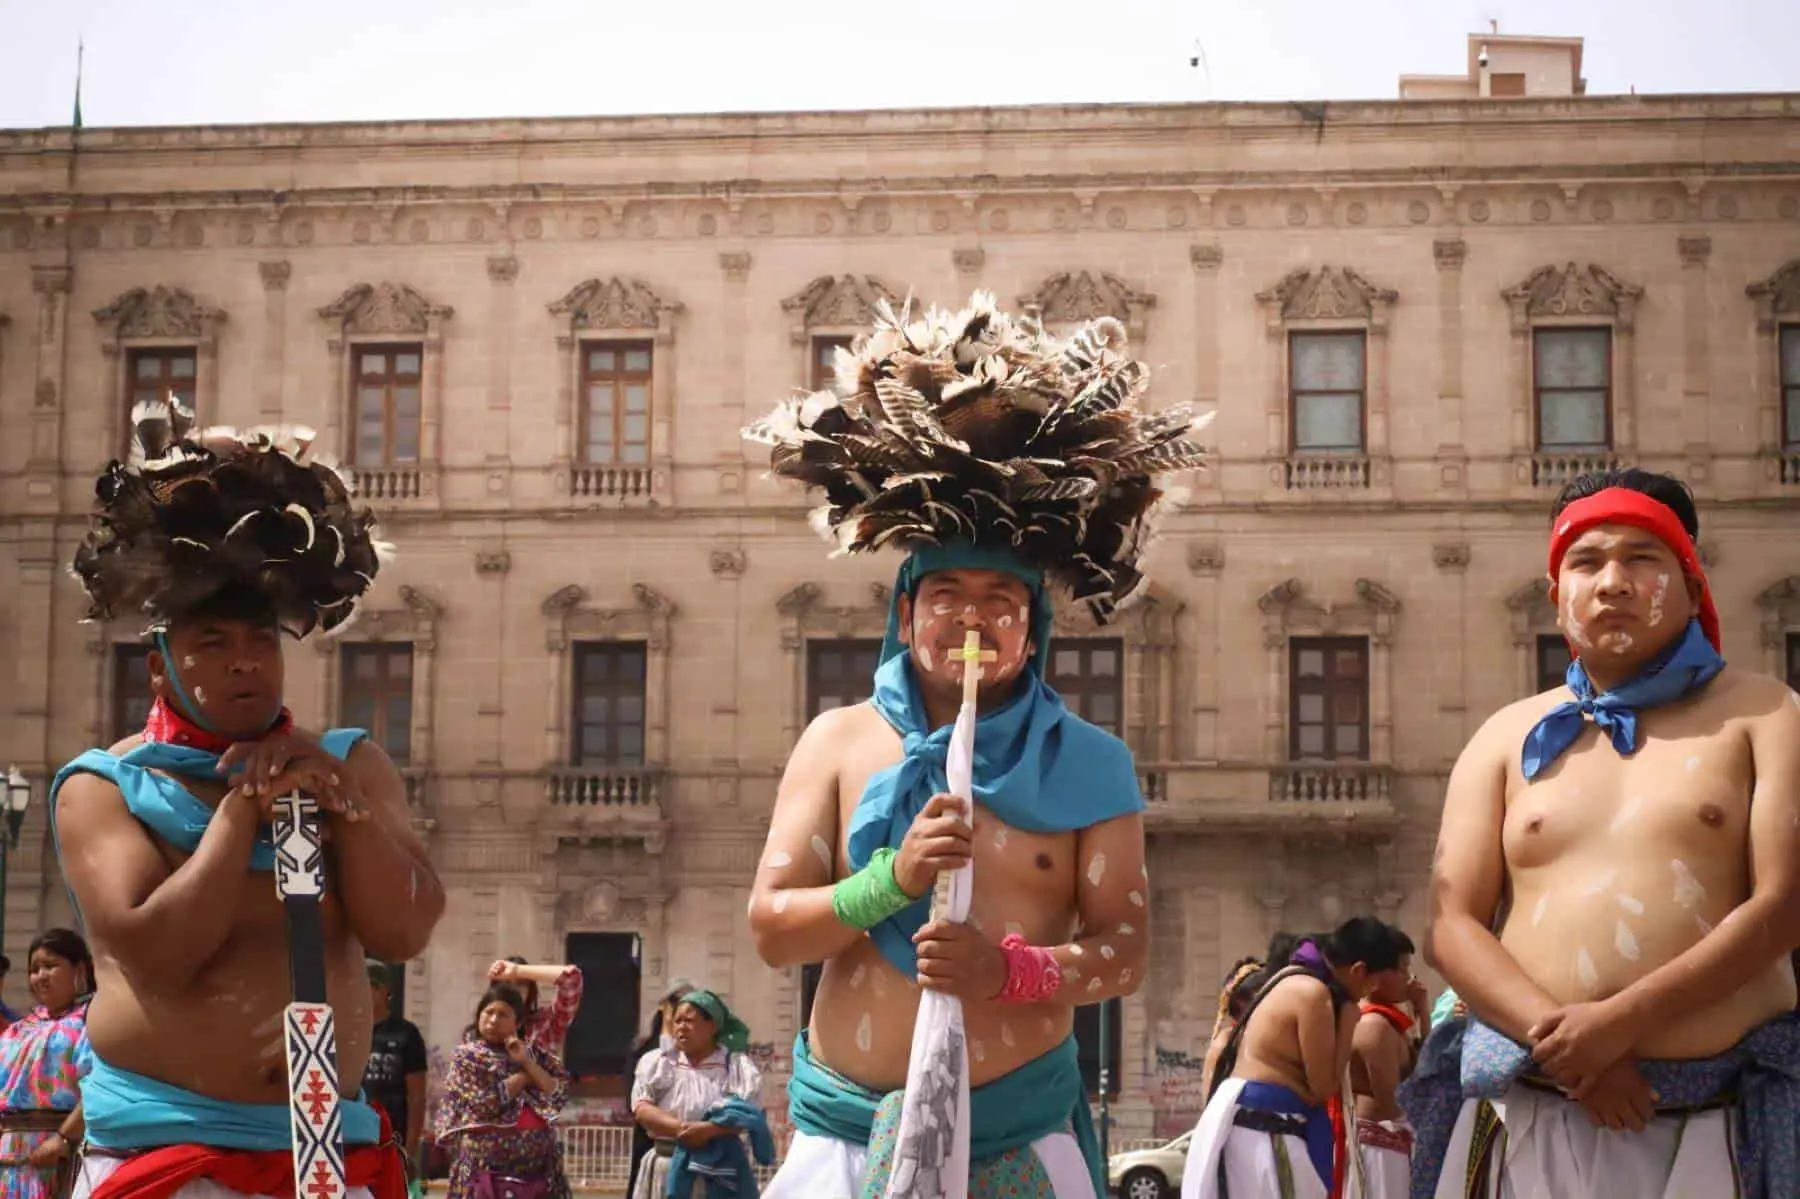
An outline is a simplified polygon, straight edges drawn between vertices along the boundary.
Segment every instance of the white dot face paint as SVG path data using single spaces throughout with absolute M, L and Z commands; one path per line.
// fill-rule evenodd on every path
M 1597 991 L 1599 983 L 1598 974 L 1594 963 L 1587 949 L 1584 947 L 1578 950 L 1577 961 L 1577 974 L 1578 980 L 1583 990 L 1590 994 Z
M 1087 871 L 1087 877 L 1090 885 L 1096 886 L 1100 885 L 1106 871 L 1106 858 L 1104 853 L 1096 853 L 1090 861 Z
M 867 967 L 863 964 L 858 964 L 853 971 L 849 983 L 850 988 L 854 990 L 859 989 L 862 985 L 867 973 Z
M 191 669 L 195 667 L 197 663 L 197 658 L 193 655 L 184 655 L 181 661 L 181 665 L 182 669 Z
M 1699 883 L 1686 863 L 1678 858 L 1670 862 L 1675 876 L 1673 897 L 1675 904 L 1685 910 L 1694 910 L 1704 898 L 1706 893 L 1704 887 Z
M 859 1051 L 865 1054 L 869 1053 L 872 1045 L 872 1017 L 870 1013 L 865 1011 L 861 1016 L 855 1032 L 855 1042 Z
M 1539 897 L 1534 907 L 1531 921 L 1532 927 L 1537 927 L 1541 922 L 1547 910 L 1549 902 L 1549 897 L 1547 893 Z
M 784 869 L 792 864 L 793 859 L 786 851 L 778 849 L 769 855 L 766 864 L 769 869 Z
M 771 902 L 772 910 L 778 915 L 784 913 L 788 906 L 790 899 L 790 893 L 784 890 L 775 892 Z
M 1626 827 L 1637 815 L 1644 802 L 1642 796 L 1633 796 L 1622 806 L 1609 825 L 1609 832 L 1616 834 Z
M 1621 908 L 1635 915 L 1642 915 L 1645 910 L 1645 905 L 1635 897 L 1624 893 L 1620 893 L 1614 897 Z
M 1670 579 L 1669 574 L 1659 574 L 1651 594 L 1648 618 L 1649 625 L 1654 628 L 1660 626 L 1664 618 L 1664 605 Z
M 1014 1047 L 1016 1044 L 1016 1038 L 1009 1024 L 1003 1022 L 1001 1028 L 1001 1039 L 1003 1044 L 1008 1047 Z
M 1103 944 L 1100 947 L 1100 952 L 1102 959 L 1110 961 L 1115 957 L 1115 949 L 1109 944 Z
M 1012 615 L 1002 614 L 996 622 L 998 628 L 1003 630 L 1011 628 L 1014 622 Z
M 1085 951 L 1082 945 L 1076 943 L 1070 945 L 1070 951 L 1073 957 L 1082 957 Z
M 933 605 L 931 610 L 934 615 L 940 617 L 948 616 L 952 611 L 952 606 L 945 603 L 939 603 Z
M 1637 961 L 1641 955 L 1638 940 L 1623 918 L 1616 922 L 1614 945 L 1620 956 L 1628 961 Z
M 199 704 L 205 704 L 206 700 L 206 694 L 201 686 L 195 685 L 194 690 L 195 701 Z
M 1133 890 L 1128 893 L 1128 900 L 1133 906 L 1141 908 L 1145 906 L 1145 901 L 1143 896 L 1138 890 Z
M 1029 605 L 1021 605 L 1018 610 L 1017 615 L 1018 621 L 1022 624 L 1028 622 L 1030 614 Z
M 935 667 L 929 646 L 920 646 L 918 650 L 921 665 L 928 672 L 935 670 Z
M 828 875 L 832 872 L 832 856 L 830 847 L 822 837 L 814 834 L 809 842 L 813 852 L 817 856 Z
M 1617 869 L 1608 869 L 1582 888 L 1582 894 L 1590 896 L 1600 894 L 1611 886 L 1617 876 Z

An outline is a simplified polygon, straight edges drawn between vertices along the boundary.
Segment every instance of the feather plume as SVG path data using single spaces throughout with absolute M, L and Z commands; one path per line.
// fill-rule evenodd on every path
M 1002 313 L 991 295 L 978 292 L 960 314 L 877 302 L 873 327 L 835 358 L 835 389 L 784 401 L 744 430 L 745 439 L 770 447 L 772 473 L 823 490 L 825 501 L 811 516 L 814 526 L 841 554 L 966 539 L 1006 547 L 1068 588 L 1101 618 L 1143 586 L 1141 563 L 1162 493 L 1155 477 L 1203 468 L 1208 458 L 1197 436 L 1206 424 L 1187 405 L 1152 414 L 1139 409 L 1150 380 L 1146 368 L 1125 355 L 1125 329 L 1110 317 L 1088 323 L 1065 340 L 1048 333 L 1035 318 Z

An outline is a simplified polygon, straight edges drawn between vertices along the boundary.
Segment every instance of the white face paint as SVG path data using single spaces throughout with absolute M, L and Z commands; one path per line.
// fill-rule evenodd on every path
M 1013 625 L 1014 621 L 1012 616 L 1008 614 L 1003 614 L 996 620 L 997 627 L 1004 630 L 1009 628 Z
M 850 988 L 854 990 L 860 988 L 866 976 L 867 968 L 865 964 L 858 964 L 853 971 L 849 981 Z
M 1614 945 L 1620 956 L 1629 961 L 1637 961 L 1641 955 L 1637 939 L 1624 920 L 1620 919 L 1616 924 Z
M 1621 908 L 1635 915 L 1642 915 L 1645 910 L 1645 905 L 1635 897 L 1624 893 L 1620 893 L 1614 897 Z
M 1674 859 L 1670 864 L 1674 872 L 1675 880 L 1673 897 L 1676 904 L 1685 910 L 1691 910 L 1697 907 L 1704 898 L 1706 893 L 1704 888 L 1697 880 L 1688 865 L 1680 859 Z
M 1649 625 L 1654 628 L 1660 626 L 1664 618 L 1663 608 L 1670 580 L 1669 574 L 1659 574 L 1651 594 L 1648 618 Z
M 935 667 L 929 646 L 921 645 L 918 650 L 921 665 L 928 672 L 935 670 Z
M 1576 618 L 1576 596 L 1573 589 L 1565 596 L 1563 605 L 1564 617 L 1563 626 L 1569 639 L 1578 650 L 1591 649 L 1593 645 L 1582 630 Z
M 1591 896 L 1599 894 L 1611 886 L 1617 875 L 1617 869 L 1608 869 L 1582 888 L 1582 894 Z
M 1096 853 L 1090 861 L 1087 871 L 1087 877 L 1091 885 L 1098 886 L 1101 882 L 1104 876 L 1106 868 L 1106 858 L 1104 853 Z
M 766 864 L 769 869 L 784 869 L 792 864 L 793 859 L 786 851 L 778 849 L 769 854 Z
M 1612 820 L 1609 826 L 1609 832 L 1616 834 L 1626 827 L 1636 816 L 1644 802 L 1642 796 L 1633 796 L 1627 800 Z
M 855 1035 L 855 1043 L 859 1051 L 865 1054 L 869 1053 L 872 1045 L 872 1018 L 870 1013 L 865 1011 L 861 1016 L 857 1025 Z
M 952 609 L 951 605 L 944 603 L 933 604 L 931 609 L 934 615 L 941 617 L 950 615 Z
M 774 893 L 771 903 L 773 912 L 779 915 L 785 912 L 790 900 L 790 892 L 783 890 Z
M 181 661 L 181 665 L 182 669 L 191 669 L 195 667 L 197 663 L 197 658 L 193 655 L 184 655 Z
M 202 687 L 196 685 L 193 690 L 196 703 L 204 705 L 206 701 L 206 695 Z
M 1539 926 L 1546 912 L 1550 897 L 1547 893 L 1539 897 L 1534 907 L 1531 922 L 1533 927 Z
M 813 852 L 817 856 L 828 875 L 832 872 L 832 856 L 830 847 L 822 837 L 816 834 L 811 837 L 810 844 Z
M 1102 959 L 1110 961 L 1115 957 L 1115 950 L 1110 944 L 1102 943 L 1100 947 L 1100 952 Z
M 975 1062 L 980 1063 L 985 1061 L 986 1055 L 985 1045 L 979 1040 L 971 1040 L 971 1051 Z
M 996 849 L 1004 849 L 1007 843 L 1009 828 L 1003 824 L 999 824 L 996 828 L 993 839 L 993 844 Z
M 1128 901 L 1134 906 L 1141 908 L 1145 906 L 1145 901 L 1143 896 L 1138 890 L 1133 890 L 1128 893 Z
M 1590 994 L 1597 991 L 1599 983 L 1598 974 L 1594 963 L 1587 949 L 1583 947 L 1578 950 L 1577 961 L 1577 974 L 1578 980 L 1583 990 Z
M 1016 1046 L 1016 1038 L 1009 1024 L 1003 1022 L 1001 1028 L 1001 1039 L 1003 1044 L 1010 1047 Z
M 1023 624 L 1028 621 L 1030 612 L 1029 605 L 1021 605 L 1018 610 L 1017 617 L 1019 623 Z

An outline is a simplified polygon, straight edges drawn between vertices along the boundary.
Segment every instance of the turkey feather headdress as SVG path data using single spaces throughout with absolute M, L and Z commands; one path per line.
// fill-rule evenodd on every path
M 1087 322 L 1065 339 L 1049 333 L 1035 317 L 1003 314 L 989 293 L 977 293 L 961 314 L 933 308 L 916 318 L 909 299 L 898 313 L 884 300 L 877 304 L 875 327 L 836 359 L 836 389 L 791 398 L 742 431 L 745 439 L 770 446 L 773 473 L 822 489 L 826 501 L 812 513 L 813 525 L 842 552 L 866 552 L 889 546 L 908 550 L 959 542 L 1003 550 L 1064 586 L 1102 620 L 1144 582 L 1140 566 L 1161 494 L 1156 475 L 1204 467 L 1207 455 L 1195 438 L 1209 420 L 1185 405 L 1152 413 L 1137 408 L 1148 386 L 1148 369 L 1125 354 L 1125 330 L 1111 317 Z
M 314 433 L 302 428 L 208 429 L 193 436 L 193 413 L 172 398 L 138 403 L 133 410 L 133 444 L 127 461 L 114 460 L 96 482 L 96 504 L 71 568 L 89 597 L 87 620 L 108 620 L 140 614 L 158 629 L 233 593 L 257 595 L 283 628 L 299 638 L 347 622 L 392 548 L 374 538 L 375 517 L 367 507 L 357 508 L 337 471 L 309 457 Z

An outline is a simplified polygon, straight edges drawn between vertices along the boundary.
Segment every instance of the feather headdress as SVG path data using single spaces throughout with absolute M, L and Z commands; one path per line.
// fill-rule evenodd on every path
M 838 351 L 836 390 L 791 398 L 742 432 L 747 440 L 771 446 L 772 472 L 824 490 L 825 502 L 813 514 L 814 526 L 845 553 L 966 542 L 1003 549 L 1065 586 L 1102 620 L 1143 582 L 1140 566 L 1160 492 L 1154 476 L 1203 467 L 1207 455 L 1194 437 L 1206 424 L 1188 405 L 1149 414 L 1136 407 L 1148 385 L 1148 369 L 1125 355 L 1125 329 L 1111 317 L 1088 322 L 1065 340 L 1050 334 L 1035 317 L 1002 314 L 989 293 L 978 293 L 959 315 L 933 308 L 914 320 L 910 299 L 897 314 L 885 300 L 877 304 L 875 327 L 849 351 Z
M 354 508 L 344 483 L 331 467 L 309 459 L 313 432 L 304 429 L 206 430 L 193 437 L 193 413 L 173 399 L 141 402 L 133 409 L 133 442 L 127 462 L 113 461 L 96 482 L 96 507 L 71 567 L 89 595 L 88 620 L 106 620 L 142 613 L 157 628 L 232 590 L 263 596 L 280 625 L 298 637 L 344 624 L 371 583 L 389 547 L 373 539 L 374 517 L 369 508 Z

